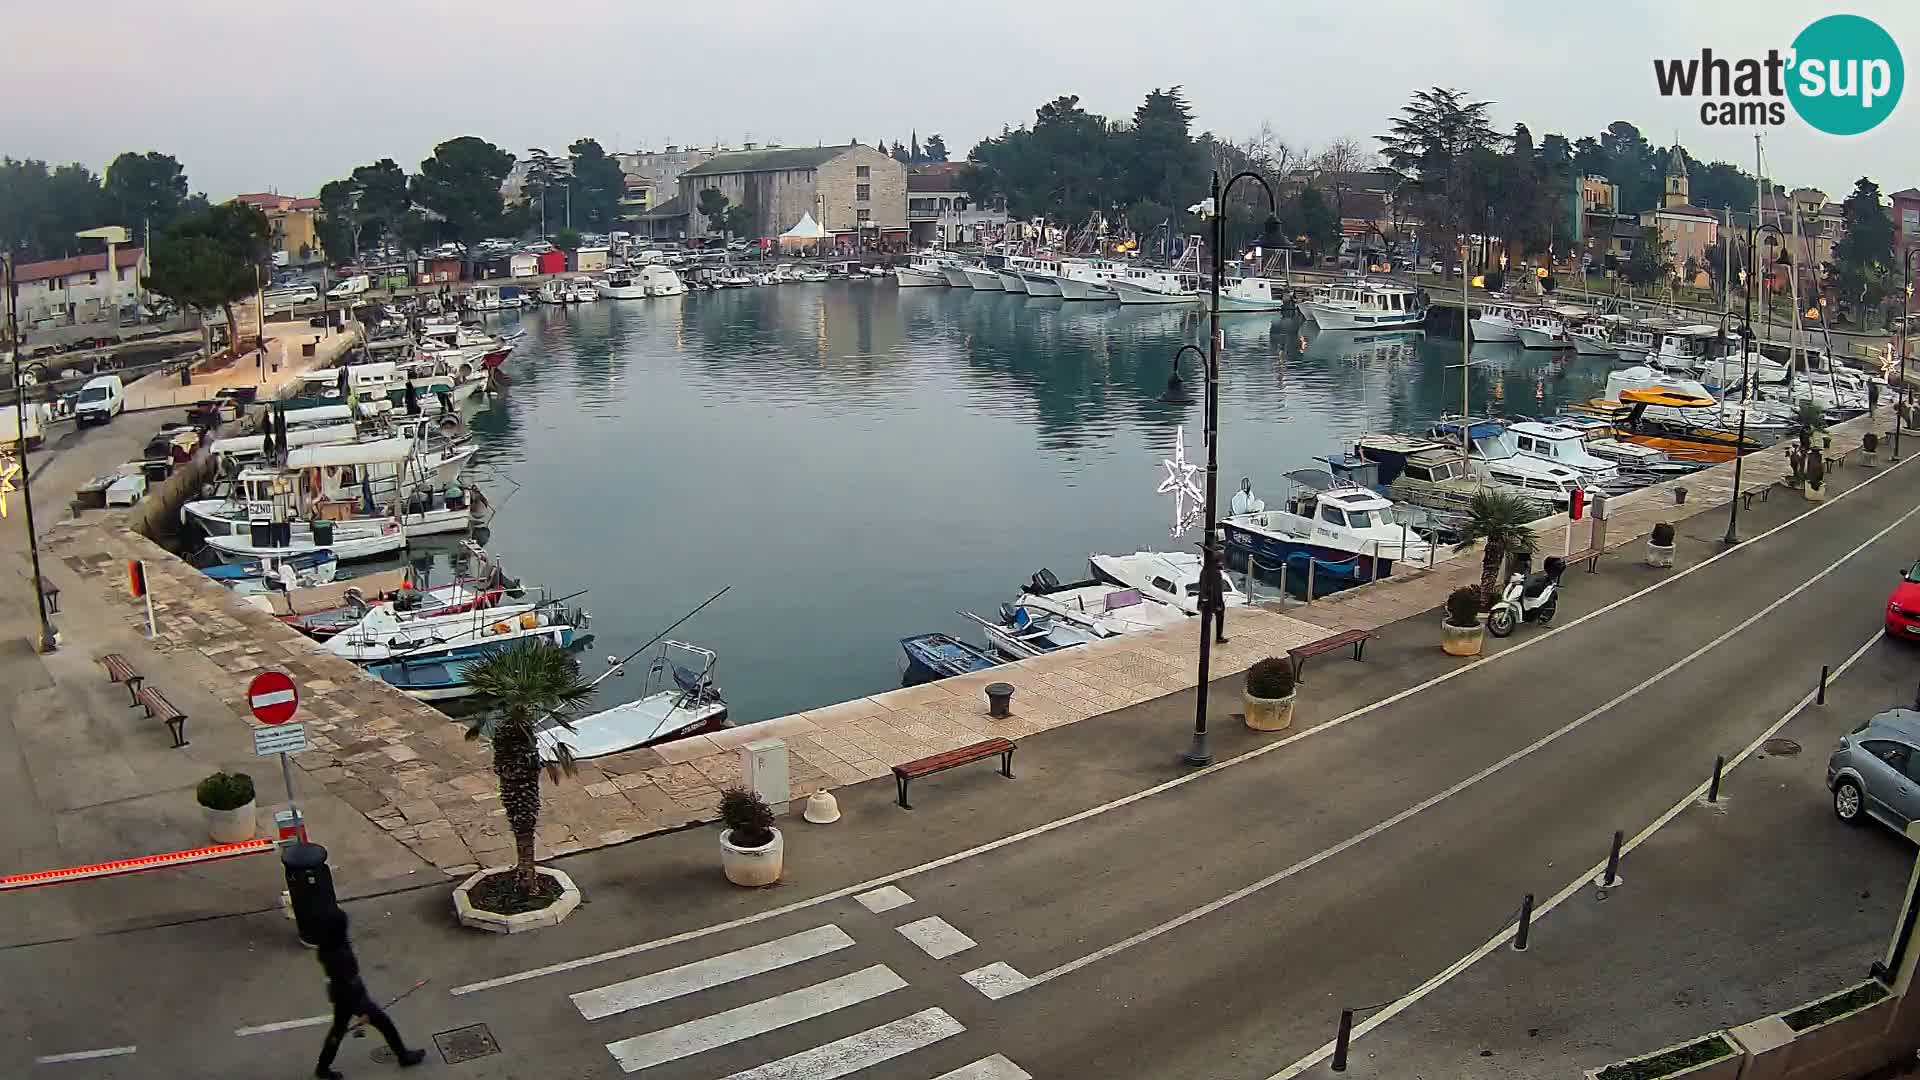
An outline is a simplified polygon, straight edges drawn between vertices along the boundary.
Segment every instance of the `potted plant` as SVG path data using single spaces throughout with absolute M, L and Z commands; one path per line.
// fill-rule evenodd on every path
M 1653 528 L 1648 541 L 1646 562 L 1649 567 L 1670 568 L 1674 563 L 1674 526 L 1667 522 L 1658 522 Z
M 1481 591 L 1471 586 L 1462 586 L 1450 592 L 1446 604 L 1446 614 L 1443 621 L 1443 651 L 1452 656 L 1478 656 L 1481 652 L 1484 639 L 1484 628 L 1479 617 Z
M 749 887 L 765 886 L 777 882 L 782 875 L 784 841 L 771 808 L 757 792 L 734 786 L 723 791 L 720 809 L 723 829 L 720 835 L 723 870 L 728 880 L 734 884 Z
M 1285 659 L 1269 657 L 1254 664 L 1246 673 L 1244 687 L 1245 722 L 1248 728 L 1259 731 L 1281 731 L 1291 726 L 1296 687 L 1291 661 Z
M 1535 515 L 1531 504 L 1520 496 L 1503 491 L 1481 490 L 1472 496 L 1465 519 L 1459 530 L 1460 540 L 1455 550 L 1463 550 L 1477 541 L 1485 540 L 1481 576 L 1482 608 L 1490 608 L 1501 592 L 1500 574 L 1508 556 L 1530 554 L 1535 550 L 1537 538 L 1529 524 Z
M 228 772 L 216 772 L 199 782 L 195 790 L 196 800 L 203 809 L 210 838 L 217 843 L 236 843 L 254 838 L 256 828 L 255 786 L 249 774 Z
M 1879 444 L 1879 436 L 1873 432 L 1868 432 L 1863 435 L 1861 446 L 1863 467 L 1872 468 L 1877 467 L 1877 455 Z

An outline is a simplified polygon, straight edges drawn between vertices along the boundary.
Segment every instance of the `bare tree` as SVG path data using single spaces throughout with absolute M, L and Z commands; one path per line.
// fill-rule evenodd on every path
M 1352 188 L 1354 175 L 1379 168 L 1378 156 L 1365 148 L 1358 140 L 1350 137 L 1341 137 L 1331 141 L 1304 164 L 1313 175 L 1313 183 L 1329 195 L 1336 212 L 1345 217 L 1344 198 Z

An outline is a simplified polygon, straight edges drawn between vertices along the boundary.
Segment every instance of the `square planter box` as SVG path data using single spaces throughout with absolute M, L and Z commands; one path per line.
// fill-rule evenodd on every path
M 1716 1037 L 1721 1039 L 1728 1052 L 1725 1056 L 1709 1061 L 1654 1074 L 1646 1080 L 1738 1080 L 1746 1059 L 1739 1046 L 1723 1029 L 1636 1057 L 1596 1068 L 1583 1070 L 1583 1080 L 1597 1080 L 1609 1069 L 1647 1061 L 1660 1056 Z
M 1838 992 L 1736 1029 L 1733 1035 L 1751 1057 L 1745 1076 L 1757 1080 L 1771 1080 L 1775 1077 L 1802 1076 L 1854 1075 L 1885 1063 L 1888 1052 L 1881 1039 L 1891 1019 L 1897 998 L 1885 996 L 1797 1031 L 1787 1023 L 1787 1017 L 1875 983 L 1865 982 L 1847 987 Z

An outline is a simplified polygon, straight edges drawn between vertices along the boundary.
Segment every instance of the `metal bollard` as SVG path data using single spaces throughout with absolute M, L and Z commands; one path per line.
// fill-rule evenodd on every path
M 1724 764 L 1724 756 L 1717 756 L 1715 762 L 1707 799 L 1708 803 L 1716 803 L 1720 788 Z
M 1827 664 L 1822 666 L 1816 697 L 1816 704 L 1821 705 L 1825 704 L 1826 691 L 1830 668 Z
M 1349 1046 L 1353 1022 L 1353 1009 L 1342 1009 L 1330 1071 L 1339 1072 L 1346 1072 Z
M 1525 894 L 1522 902 L 1519 919 L 1513 944 L 1514 951 L 1526 951 L 1527 947 L 1534 904 L 1534 894 Z
M 1307 583 L 1306 592 L 1306 602 L 1310 604 L 1314 597 L 1315 569 L 1317 561 L 1309 552 L 1308 561 Z M 1919 695 L 1916 700 L 1920 700 Z
M 1613 835 L 1613 839 L 1606 869 L 1601 884 L 1602 888 L 1611 887 L 1617 882 L 1623 835 L 1622 831 L 1616 830 Z
M 320 940 L 325 921 L 338 907 L 325 847 L 316 844 L 301 842 L 282 846 L 281 855 L 289 899 L 299 940 L 308 945 L 316 945 Z

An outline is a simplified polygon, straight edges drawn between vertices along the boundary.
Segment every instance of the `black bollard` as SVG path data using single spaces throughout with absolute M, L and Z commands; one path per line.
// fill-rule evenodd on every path
M 1623 831 L 1616 830 L 1613 835 L 1612 843 L 1607 865 L 1602 881 L 1602 888 L 1611 887 L 1616 883 L 1623 839 Z
M 1724 756 L 1716 756 L 1715 762 L 1707 798 L 1708 803 L 1716 803 L 1718 797 L 1724 765 Z
M 327 861 L 327 850 L 320 845 L 302 842 L 284 846 L 281 851 L 288 891 L 298 936 L 303 943 L 313 945 L 317 943 L 322 919 L 337 909 L 337 901 Z
M 1514 951 L 1525 951 L 1527 947 L 1534 904 L 1534 894 L 1526 894 L 1523 898 L 1519 919 L 1513 944 Z
M 1829 665 L 1822 665 L 1819 684 L 1817 689 L 1816 704 L 1821 705 L 1825 704 L 1826 689 L 1830 670 Z
M 1331 1066 L 1333 1072 L 1346 1072 L 1349 1046 L 1353 1021 L 1353 1009 L 1342 1009 Z

